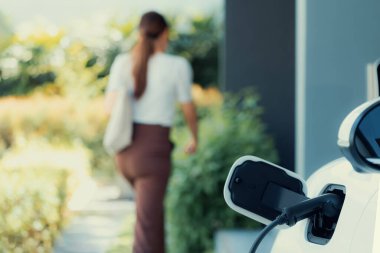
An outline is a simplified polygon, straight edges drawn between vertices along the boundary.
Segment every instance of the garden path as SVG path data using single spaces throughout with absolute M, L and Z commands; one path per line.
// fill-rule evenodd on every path
M 118 199 L 114 197 L 117 191 L 116 186 L 98 187 L 94 186 L 93 189 L 87 189 L 90 193 L 90 200 L 82 200 L 87 203 L 75 211 L 77 215 L 75 217 L 63 232 L 60 238 L 58 238 L 54 249 L 54 253 L 106 253 L 107 251 L 119 234 L 123 224 L 123 221 L 128 214 L 134 211 L 134 202 L 127 199 Z

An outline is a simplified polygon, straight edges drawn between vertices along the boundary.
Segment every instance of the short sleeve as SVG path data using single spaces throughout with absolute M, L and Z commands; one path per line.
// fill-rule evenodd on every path
M 108 85 L 106 89 L 106 93 L 107 93 L 120 90 L 125 84 L 126 86 L 127 79 L 125 75 L 127 68 L 126 64 L 125 57 L 121 55 L 120 55 L 115 58 L 115 59 L 111 67 L 109 77 Z
M 191 86 L 192 86 L 193 74 L 192 69 L 190 64 L 187 60 L 183 59 L 181 59 L 181 60 L 178 64 L 178 78 L 176 82 L 177 84 L 177 98 L 180 103 L 184 103 L 189 102 L 192 100 Z

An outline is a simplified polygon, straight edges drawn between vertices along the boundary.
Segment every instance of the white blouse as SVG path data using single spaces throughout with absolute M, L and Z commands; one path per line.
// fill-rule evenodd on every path
M 192 77 L 192 70 L 188 61 L 182 57 L 161 53 L 155 53 L 149 60 L 148 64 L 147 81 L 146 89 L 143 94 L 139 99 L 135 99 L 131 96 L 133 100 L 133 121 L 137 123 L 160 125 L 170 127 L 173 123 L 176 102 L 185 103 L 192 101 L 191 91 Z M 121 90 L 125 84 L 132 95 L 134 86 L 134 81 L 132 75 L 132 58 L 130 54 L 122 54 L 117 56 L 110 70 L 109 82 L 105 93 Z

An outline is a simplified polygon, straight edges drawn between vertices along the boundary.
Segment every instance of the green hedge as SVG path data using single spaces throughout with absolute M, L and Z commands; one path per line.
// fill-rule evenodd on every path
M 107 119 L 103 109 L 103 98 L 101 97 L 88 101 L 78 101 L 66 98 L 41 96 L 37 95 L 29 97 L 7 98 L 1 99 L 0 107 L 5 109 L 0 111 L 0 154 L 0 160 L 8 152 L 17 148 L 21 148 L 29 143 L 38 142 L 43 142 L 48 143 L 52 146 L 64 146 L 69 147 L 81 146 L 86 148 L 90 154 L 91 169 L 94 175 L 104 178 L 113 178 L 114 168 L 113 160 L 105 151 L 102 145 L 102 141 Z
M 32 168 L 22 169 L 10 169 L 0 168 L 0 252 L 13 252 L 17 253 L 30 252 L 52 252 L 53 244 L 55 239 L 67 218 L 66 207 L 68 193 L 67 190 L 67 181 L 69 174 L 66 170 L 60 169 L 36 169 Z
M 36 96 L 28 98 L 9 98 L 0 100 L 0 123 L 0 177 L 0 252 L 52 252 L 53 243 L 68 218 L 67 204 L 70 198 L 80 184 L 89 177 L 89 172 L 93 161 L 92 154 L 85 144 L 98 140 L 94 137 L 101 135 L 104 119 L 96 112 L 102 104 L 101 100 L 92 102 L 91 105 L 84 106 L 66 99 Z
M 169 249 L 171 253 L 212 252 L 214 233 L 219 229 L 238 227 L 255 227 L 259 224 L 230 210 L 223 199 L 223 186 L 230 167 L 237 158 L 243 155 L 255 155 L 271 161 L 276 162 L 277 156 L 272 139 L 265 132 L 265 127 L 260 118 L 262 110 L 258 105 L 258 98 L 253 91 L 246 91 L 244 95 L 226 96 L 223 105 L 202 109 L 202 118 L 200 122 L 200 144 L 196 155 L 188 156 L 183 153 L 183 145 L 188 136 L 184 127 L 180 127 L 173 135 L 178 145 L 174 155 L 174 167 L 168 192 L 167 203 L 167 224 Z

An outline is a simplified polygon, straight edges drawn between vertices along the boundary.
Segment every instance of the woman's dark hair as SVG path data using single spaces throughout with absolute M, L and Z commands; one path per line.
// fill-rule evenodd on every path
M 135 98 L 140 98 L 143 94 L 145 90 L 147 81 L 147 75 L 148 61 L 150 57 L 154 52 L 154 41 L 164 32 L 168 25 L 164 17 L 160 14 L 156 12 L 152 11 L 144 14 L 141 19 L 139 26 L 140 35 L 140 39 L 136 45 L 133 52 L 134 62 L 132 73 L 135 83 L 135 89 L 134 94 Z

